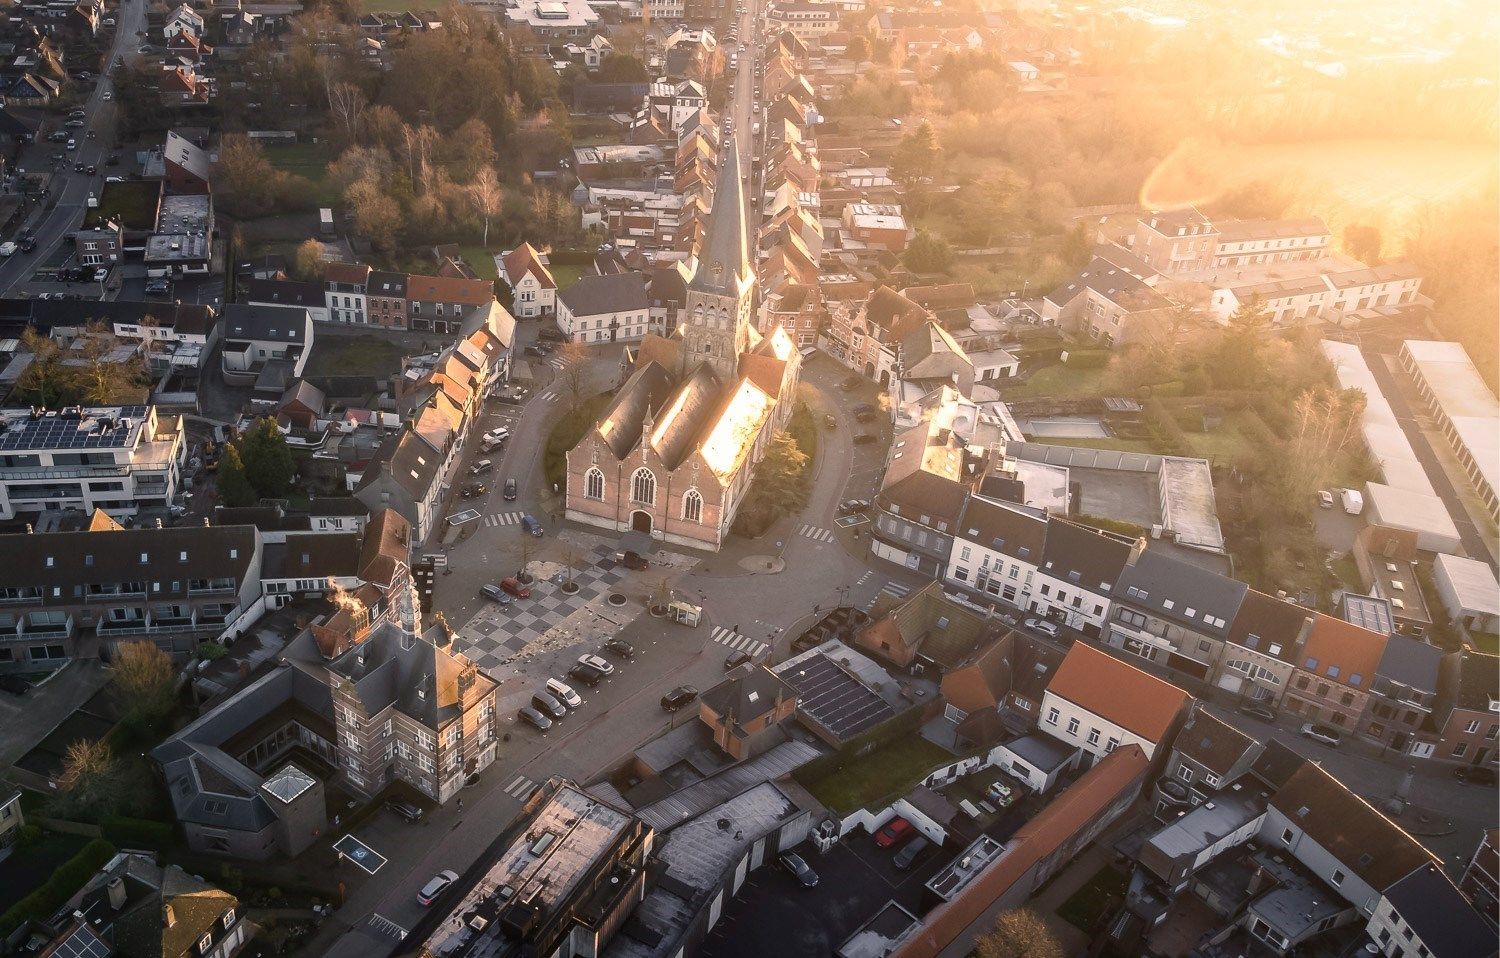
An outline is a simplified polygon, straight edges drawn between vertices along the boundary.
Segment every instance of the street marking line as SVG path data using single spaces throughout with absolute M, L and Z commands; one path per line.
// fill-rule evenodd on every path
M 519 775 L 503 790 L 507 794 L 524 803 L 538 787 L 534 781 L 523 775 Z
M 520 522 L 524 513 L 519 511 L 505 513 L 493 514 L 484 517 L 482 525 L 487 528 L 514 525 Z
M 349 833 L 334 842 L 333 847 L 341 859 L 348 860 L 370 875 L 376 874 L 389 860 Z
M 808 524 L 803 524 L 798 531 L 799 535 L 821 542 L 834 542 L 835 538 L 832 532 L 826 529 Z
M 409 931 L 397 923 L 377 913 L 372 913 L 368 923 L 382 934 L 393 938 L 398 942 L 404 940 Z

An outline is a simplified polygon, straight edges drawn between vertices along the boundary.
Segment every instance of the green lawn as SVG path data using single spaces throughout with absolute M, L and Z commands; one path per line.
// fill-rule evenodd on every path
M 575 283 L 579 277 L 592 270 L 591 266 L 586 264 L 563 264 L 559 265 L 548 265 L 559 291 L 565 290 Z
M 1005 390 L 1005 399 L 1069 399 L 1093 397 L 1103 394 L 1101 383 L 1104 373 L 1104 368 L 1079 368 L 1056 364 L 1036 371 L 1020 387 Z
M 310 194 L 318 205 L 328 207 L 336 206 L 341 199 L 337 185 L 329 175 L 328 165 L 332 158 L 326 143 L 299 143 L 287 145 L 270 145 L 265 148 L 266 157 L 276 169 L 303 177 L 311 183 Z M 408 9 L 408 3 L 391 9 Z
M 305 372 L 305 376 L 363 376 L 386 377 L 398 371 L 403 351 L 399 345 L 372 335 L 364 335 L 359 337 L 327 336 L 316 339 Z
M 497 279 L 497 274 L 494 257 L 499 250 L 488 250 L 478 245 L 465 245 L 460 247 L 460 251 L 465 260 L 480 278 L 491 280 Z
M 1104 866 L 1057 909 L 1057 915 L 1087 934 L 1095 932 L 1104 920 L 1110 916 L 1123 901 L 1128 884 L 1128 875 L 1112 866 Z
M 154 230 L 157 222 L 162 187 L 159 182 L 142 180 L 105 184 L 99 196 L 99 206 L 89 209 L 84 221 L 84 227 L 101 226 L 106 220 L 118 220 L 126 229 Z
M 912 732 L 908 737 L 890 742 L 811 783 L 803 783 L 816 798 L 831 810 L 841 814 L 867 807 L 877 807 L 903 794 L 934 769 L 956 759 L 952 754 Z
M 547 440 L 544 452 L 544 472 L 547 482 L 562 488 L 566 480 L 566 454 L 598 420 L 599 416 L 613 398 L 613 393 L 604 393 L 586 400 L 568 412 L 557 422 Z

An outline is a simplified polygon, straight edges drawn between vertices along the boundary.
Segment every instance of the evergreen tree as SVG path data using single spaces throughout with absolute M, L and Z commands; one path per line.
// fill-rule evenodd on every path
M 245 477 L 260 498 L 282 498 L 291 491 L 296 472 L 295 461 L 283 435 L 273 420 L 263 419 L 250 429 L 240 444 Z
M 237 448 L 231 443 L 225 449 L 219 463 L 216 485 L 221 502 L 228 506 L 242 506 L 253 505 L 257 499 L 254 487 L 250 483 L 246 476 L 243 462 Z

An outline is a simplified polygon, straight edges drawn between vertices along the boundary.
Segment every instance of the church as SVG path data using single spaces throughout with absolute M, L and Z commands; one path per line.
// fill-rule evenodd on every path
M 756 279 L 751 265 L 738 149 L 726 138 L 711 212 L 687 294 L 680 327 L 672 336 L 647 335 L 630 357 L 622 384 L 597 423 L 567 454 L 566 518 L 613 532 L 635 530 L 669 543 L 718 551 L 749 489 L 752 476 L 775 432 L 784 428 L 794 405 L 801 358 L 792 338 L 779 325 L 762 334 L 752 325 Z

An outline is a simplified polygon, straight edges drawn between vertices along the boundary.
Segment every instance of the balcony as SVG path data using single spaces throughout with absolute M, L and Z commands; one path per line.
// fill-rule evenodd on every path
M 207 631 L 218 631 L 222 623 L 195 622 L 190 619 L 153 620 L 148 618 L 125 621 L 102 621 L 96 625 L 96 633 L 102 635 L 139 634 L 149 635 L 170 634 L 178 634 Z
M 83 479 L 117 477 L 156 470 L 164 474 L 174 467 L 174 461 L 169 459 L 160 461 L 115 463 L 109 465 L 75 466 L 0 467 L 0 480 L 35 480 Z
M 0 640 L 21 640 L 55 638 L 65 638 L 72 635 L 75 623 L 73 617 L 69 616 L 64 623 L 47 623 L 41 624 L 30 622 L 23 618 L 13 624 L 0 627 Z

